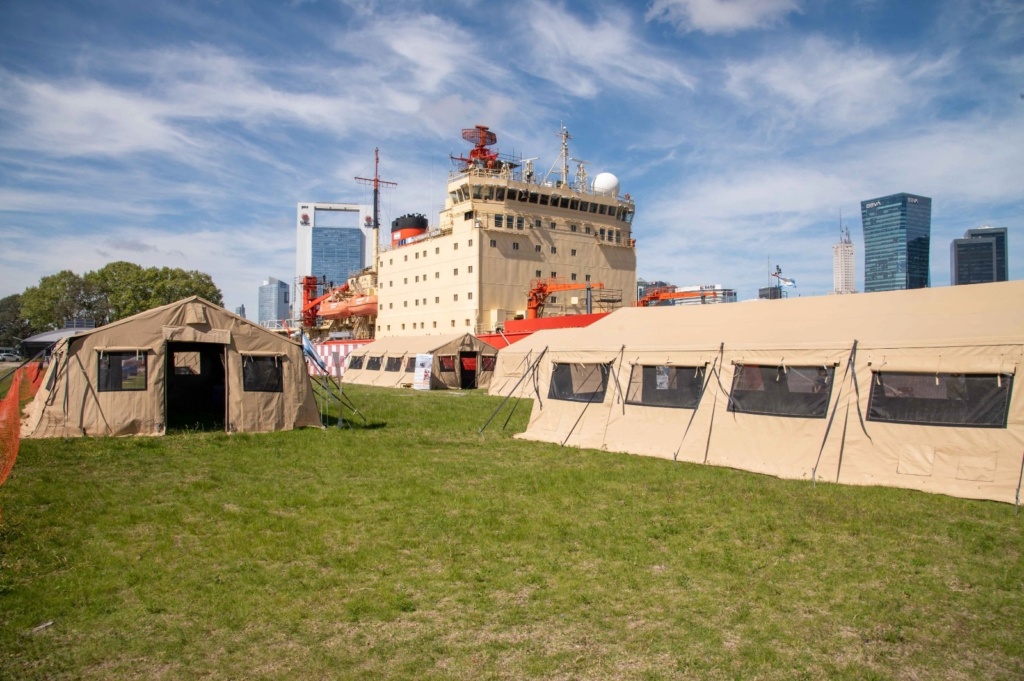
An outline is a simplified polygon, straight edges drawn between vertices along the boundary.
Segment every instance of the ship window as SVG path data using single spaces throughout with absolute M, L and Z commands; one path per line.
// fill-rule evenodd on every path
M 630 380 L 626 396 L 626 404 L 663 407 L 697 409 L 704 385 L 705 367 L 677 367 L 656 365 L 652 366 L 634 365 L 631 371 Z
M 586 274 L 585 277 L 585 281 L 590 282 L 591 280 L 591 276 L 590 274 Z
M 512 245 L 512 249 L 515 250 L 519 250 L 519 243 L 517 242 L 513 242 Z
M 816 418 L 826 418 L 833 380 L 834 366 L 800 366 L 748 365 L 736 364 L 728 408 L 729 412 Z
M 553 271 L 552 271 L 550 275 L 551 278 L 557 278 L 557 272 Z
M 550 197 L 549 196 L 545 194 L 541 194 L 539 197 L 539 204 L 542 205 L 549 205 L 549 201 Z
M 604 227 L 600 228 L 600 238 L 601 240 L 605 240 L 606 236 L 606 231 Z
M 439 279 L 439 272 L 435 272 L 435 279 Z
M 557 252 L 557 247 L 555 246 L 551 246 L 550 249 L 551 254 L 556 254 Z
M 569 201 L 568 197 L 561 197 L 560 202 L 560 208 L 565 208 L 569 207 Z
M 516 219 L 516 229 L 519 230 L 523 230 L 525 221 L 523 217 L 521 216 L 517 216 Z
M 589 234 L 588 235 L 592 233 L 592 230 L 590 226 L 588 224 L 584 229 L 585 234 Z
M 494 217 L 494 224 L 496 228 L 501 228 L 504 224 L 504 215 L 500 214 L 496 214 Z
M 505 188 L 501 187 L 497 187 L 495 194 L 495 201 L 505 201 Z
M 468 273 L 473 273 L 473 266 L 471 265 L 470 264 L 467 268 Z
M 607 387 L 610 370 L 610 364 L 555 363 L 552 371 L 548 395 L 548 399 L 584 402 L 603 402 Z
M 468 247 L 472 247 L 473 245 L 473 239 L 469 239 L 468 242 Z
M 464 190 L 462 187 L 456 188 L 457 198 L 457 202 L 462 203 L 466 198 Z
M 571 281 L 576 281 L 577 279 L 577 274 L 575 273 L 571 273 Z
M 439 254 L 441 248 L 437 247 L 435 249 L 435 254 Z
M 1005 374 L 916 373 L 902 372 L 874 372 L 866 420 L 896 423 L 1001 428 L 1006 428 L 1013 376 Z
M 555 230 L 557 229 L 556 222 L 552 222 L 554 221 L 550 222 L 550 228 L 551 230 Z
M 579 208 L 579 203 L 580 203 L 578 199 L 572 198 L 571 200 L 570 198 L 569 208 L 572 210 L 578 210 Z
M 418 306 L 419 304 L 419 299 L 416 299 L 415 301 L 415 305 Z
M 456 191 L 451 191 L 450 194 L 451 199 L 453 203 L 458 203 L 459 201 L 458 195 Z
M 489 242 L 489 246 L 493 248 L 496 247 L 496 240 L 492 239 Z
M 467 295 L 467 299 L 470 300 L 474 299 L 473 298 L 473 294 L 474 293 L 470 292 Z
M 419 282 L 419 275 L 416 275 L 415 278 L 415 282 Z
M 381 366 L 382 356 L 372 356 L 368 358 L 366 365 L 366 370 L 371 371 L 379 371 Z
M 456 277 L 458 274 L 458 268 L 454 268 L 453 271 L 453 273 Z
M 356 370 L 362 369 L 364 361 L 364 356 L 360 355 L 361 356 L 351 356 L 349 360 L 349 369 Z
M 398 372 L 401 368 L 401 357 L 388 357 L 386 361 L 385 367 L 385 371 L 390 372 Z
M 575 233 L 579 230 L 578 229 L 577 225 L 573 224 L 571 224 L 569 228 L 571 230 L 569 231 Z
M 571 256 L 575 257 L 577 254 L 577 250 L 575 249 L 571 249 Z
M 408 278 L 406 277 L 403 278 L 403 283 L 406 284 L 408 283 Z
M 454 327 L 455 327 L 455 320 L 451 320 L 451 326 Z
M 435 320 L 433 323 L 433 328 L 436 328 L 437 327 L 437 323 Z
M 518 201 L 522 202 L 526 202 L 528 199 L 528 192 L 525 190 L 519 190 L 517 197 Z
M 535 272 L 535 276 L 536 278 L 540 278 L 542 275 L 541 271 L 540 270 L 536 270 Z
M 535 245 L 535 252 L 541 253 L 542 247 L 540 244 L 536 244 L 538 245 Z
M 464 219 L 465 221 L 469 221 L 473 220 L 474 216 L 474 212 L 472 211 L 467 211 L 464 215 Z
M 529 203 L 537 204 L 539 200 L 539 196 L 538 193 L 534 192 L 530 192 L 529 195 Z
M 407 301 L 403 301 L 403 307 L 407 307 Z
M 439 296 L 436 296 L 435 299 L 435 303 L 439 303 Z
M 456 243 L 453 243 L 453 250 L 458 250 L 459 245 L 458 242 L 454 242 Z
M 601 204 L 598 211 L 600 215 L 606 215 L 607 213 L 607 206 L 603 204 Z
M 453 301 L 458 301 L 458 294 L 456 293 L 454 294 L 453 295 Z
M 482 199 L 483 196 L 482 191 L 482 187 L 479 185 L 472 185 L 472 197 L 477 200 Z
M 555 304 L 559 301 L 558 300 L 557 296 L 552 296 L 548 299 L 548 303 Z
M 596 211 L 598 204 L 592 202 L 589 206 L 589 212 L 592 213 L 596 213 Z
M 542 224 L 540 219 L 536 219 L 533 226 L 538 229 L 540 229 Z
M 465 326 L 469 327 L 470 325 L 471 327 L 470 319 L 465 319 Z
M 579 206 L 579 210 L 583 212 L 587 212 L 588 209 L 590 204 L 586 201 L 581 201 Z
M 492 186 L 488 186 L 486 189 L 486 194 L 485 196 L 486 200 L 493 200 L 494 198 L 494 189 L 496 189 Z

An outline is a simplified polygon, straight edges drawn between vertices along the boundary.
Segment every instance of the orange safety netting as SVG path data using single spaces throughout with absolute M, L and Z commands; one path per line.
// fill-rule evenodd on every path
M 42 365 L 38 362 L 31 362 L 15 371 L 6 395 L 0 399 L 0 486 L 4 483 L 13 468 L 19 450 L 20 438 L 21 407 L 34 397 L 40 386 L 43 375 Z

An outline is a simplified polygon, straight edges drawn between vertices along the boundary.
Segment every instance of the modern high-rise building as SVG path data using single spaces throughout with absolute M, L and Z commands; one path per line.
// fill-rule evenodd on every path
M 262 325 L 277 323 L 290 318 L 289 309 L 289 296 L 290 286 L 285 282 L 269 277 L 259 288 L 259 299 L 258 322 Z
M 1007 246 L 1007 227 L 997 228 L 986 226 L 967 230 L 964 236 L 966 238 L 992 238 L 995 242 L 996 264 L 994 281 L 1005 281 L 1009 280 L 1008 271 Z
M 861 202 L 865 258 L 864 291 L 869 292 L 921 288 L 929 287 L 929 269 L 931 201 L 929 197 L 900 193 Z
M 950 280 L 952 285 L 959 285 L 994 282 L 996 273 L 996 242 L 994 238 L 970 238 L 953 239 L 950 252 L 951 264 Z
M 833 245 L 833 294 L 848 294 L 855 293 L 855 261 L 854 246 L 850 238 L 849 229 L 841 231 L 841 241 Z
M 343 284 L 350 276 L 366 267 L 372 260 L 372 207 L 367 205 L 302 202 L 297 205 L 297 219 L 296 280 L 312 275 L 336 286 Z
M 238 306 L 235 310 L 235 314 L 243 318 L 246 318 L 246 313 L 244 304 Z

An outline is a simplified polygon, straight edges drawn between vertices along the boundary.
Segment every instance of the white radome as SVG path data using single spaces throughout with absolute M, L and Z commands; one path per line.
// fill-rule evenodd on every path
M 595 177 L 593 183 L 593 191 L 598 194 L 617 196 L 619 192 L 620 184 L 618 179 L 614 174 L 607 172 L 602 172 Z

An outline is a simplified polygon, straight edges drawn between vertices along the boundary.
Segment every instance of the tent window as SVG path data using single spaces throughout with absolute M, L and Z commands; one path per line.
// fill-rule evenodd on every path
M 197 352 L 173 352 L 173 359 L 174 373 L 177 375 L 198 375 L 201 373 L 200 368 L 200 354 Z
M 382 361 L 382 356 L 372 356 L 367 359 L 366 369 L 369 371 L 379 371 L 381 367 Z
M 364 356 L 360 355 L 358 356 L 351 356 L 349 362 L 349 369 L 359 370 L 363 368 Z
M 439 358 L 440 370 L 443 372 L 455 372 L 455 357 L 450 355 L 448 356 L 440 356 Z
M 705 370 L 704 366 L 696 367 L 680 367 L 657 365 L 650 366 L 634 365 L 631 370 L 630 381 L 626 398 L 627 404 L 664 407 L 696 409 L 699 403 L 704 383 Z
M 736 365 L 728 408 L 730 412 L 813 418 L 826 418 L 834 374 L 834 366 L 814 366 Z
M 147 353 L 141 350 L 125 352 L 100 352 L 99 361 L 98 391 L 143 391 L 147 389 Z
M 397 372 L 401 370 L 402 358 L 400 357 L 388 357 L 385 364 L 385 371 L 392 372 Z
M 416 357 L 412 356 L 407 358 L 406 362 L 405 369 L 404 368 L 405 373 L 410 373 L 414 372 L 416 363 Z
M 1013 376 L 1004 374 L 918 373 L 904 372 L 874 372 L 873 377 L 867 419 L 872 421 L 943 426 L 961 426 L 999 428 L 1006 428 Z
M 576 364 L 554 363 L 548 395 L 549 399 L 588 402 L 603 402 L 610 372 L 610 364 Z
M 489 371 L 493 372 L 495 368 L 496 358 L 495 356 L 481 356 L 481 371 L 485 372 Z
M 243 390 L 249 392 L 283 392 L 283 369 L 282 358 L 278 356 L 260 357 L 243 355 Z

